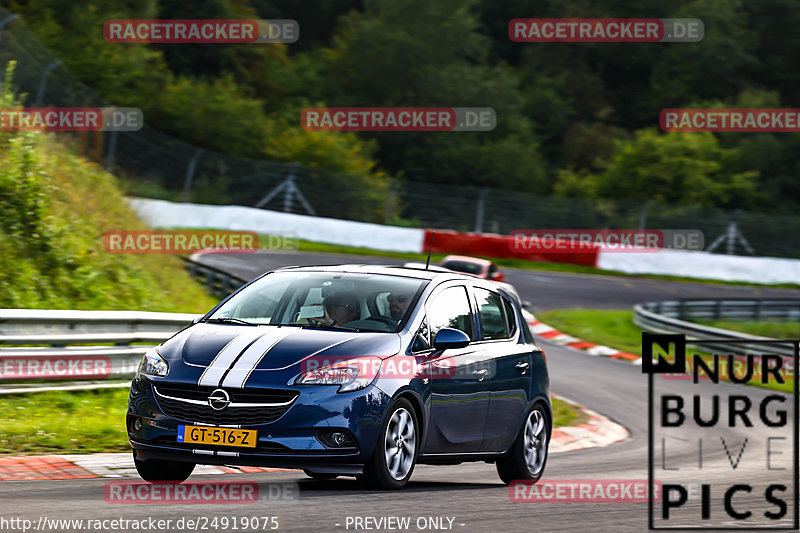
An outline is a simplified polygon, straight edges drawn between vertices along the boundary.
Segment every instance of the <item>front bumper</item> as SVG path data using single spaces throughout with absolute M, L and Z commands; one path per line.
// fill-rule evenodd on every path
M 337 393 L 338 386 L 320 386 L 268 387 L 289 389 L 299 392 L 298 397 L 280 417 L 272 422 L 240 427 L 258 431 L 257 448 L 238 448 L 176 442 L 178 425 L 200 425 L 212 427 L 217 425 L 198 420 L 180 419 L 166 415 L 152 387 L 160 380 L 142 377 L 133 381 L 130 392 L 127 425 L 130 442 L 138 459 L 158 459 L 184 461 L 202 464 L 306 468 L 314 471 L 356 474 L 361 473 L 363 465 L 371 455 L 377 441 L 383 414 L 391 398 L 374 385 L 361 390 L 347 393 Z M 340 430 L 352 438 L 348 445 L 335 447 L 320 437 L 321 433 Z

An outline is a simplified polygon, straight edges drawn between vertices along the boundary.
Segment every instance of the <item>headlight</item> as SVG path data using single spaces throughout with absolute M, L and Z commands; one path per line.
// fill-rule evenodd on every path
M 156 348 L 154 347 L 147 350 L 138 368 L 136 378 L 138 379 L 141 374 L 159 377 L 163 377 L 167 375 L 169 367 L 166 361 L 158 352 Z
M 338 362 L 331 364 L 319 363 L 320 360 L 312 358 L 307 360 L 303 363 L 306 370 L 295 380 L 295 384 L 304 385 L 340 385 L 338 392 L 348 392 L 363 389 L 372 383 L 380 371 L 381 365 L 381 359 L 377 357 L 362 357 Z M 320 368 L 308 368 L 317 364 Z

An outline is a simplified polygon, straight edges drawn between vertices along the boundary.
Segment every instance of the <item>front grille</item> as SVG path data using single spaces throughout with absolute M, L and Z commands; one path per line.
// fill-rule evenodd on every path
M 161 383 L 153 385 L 157 402 L 165 415 L 191 423 L 198 422 L 220 425 L 256 425 L 274 422 L 286 412 L 298 395 L 296 391 L 276 389 L 224 389 L 228 394 L 232 403 L 270 404 L 277 403 L 286 405 L 271 406 L 237 407 L 231 405 L 220 411 L 212 409 L 207 403 L 199 404 L 190 402 L 206 402 L 209 395 L 218 387 L 208 387 L 186 384 Z

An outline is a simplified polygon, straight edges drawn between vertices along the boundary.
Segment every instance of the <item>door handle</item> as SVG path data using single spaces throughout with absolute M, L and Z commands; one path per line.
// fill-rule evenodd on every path
M 473 375 L 479 376 L 477 381 L 483 381 L 488 373 L 488 369 L 479 369 L 481 370 L 477 370 L 473 371 Z
M 515 368 L 517 368 L 522 374 L 526 373 L 529 366 L 529 362 L 526 362 L 520 361 L 516 363 Z

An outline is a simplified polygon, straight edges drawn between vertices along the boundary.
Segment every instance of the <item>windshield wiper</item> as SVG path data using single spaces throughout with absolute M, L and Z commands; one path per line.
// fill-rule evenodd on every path
M 356 332 L 361 332 L 361 330 L 354 328 L 336 325 L 315 324 L 299 323 L 291 323 L 287 324 L 280 324 L 286 326 L 292 326 L 310 329 L 325 329 Z
M 243 320 L 238 318 L 228 317 L 220 317 L 216 318 L 210 318 L 204 321 L 208 323 L 232 323 L 251 326 L 258 326 L 259 324 L 254 323 Z

